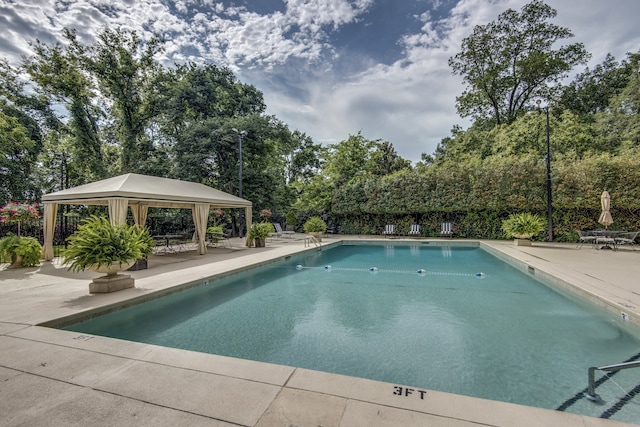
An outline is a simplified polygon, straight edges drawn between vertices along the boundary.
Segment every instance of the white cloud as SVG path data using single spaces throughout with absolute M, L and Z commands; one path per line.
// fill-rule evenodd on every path
M 396 63 L 386 65 L 379 63 L 374 56 L 339 49 L 329 44 L 349 24 L 366 23 L 379 0 L 284 0 L 285 10 L 262 15 L 239 6 L 224 7 L 222 2 L 211 0 L 183 0 L 173 3 L 162 0 L 82 0 L 68 1 L 44 0 L 23 0 L 19 2 L 0 1 L 0 45 L 3 55 L 16 64 L 22 54 L 29 54 L 28 42 L 38 39 L 50 45 L 60 40 L 62 27 L 75 28 L 82 42 L 91 42 L 104 25 L 136 29 L 145 39 L 156 33 L 166 38 L 165 50 L 160 59 L 166 66 L 176 62 L 212 62 L 230 67 L 241 79 L 253 83 L 264 93 L 269 112 L 319 141 L 340 141 L 361 130 L 367 138 L 390 140 L 403 157 L 418 161 L 421 152 L 432 153 L 440 140 L 448 135 L 453 124 L 467 125 L 455 112 L 455 97 L 463 91 L 460 77 L 451 75 L 447 62 L 459 49 L 462 40 L 472 32 L 473 26 L 490 22 L 509 7 L 519 11 L 529 0 L 458 0 L 443 18 L 440 7 L 450 2 L 436 1 L 433 9 L 412 17 L 422 23 L 422 30 L 396 40 L 403 55 Z M 636 20 L 640 13 L 640 3 L 636 0 L 583 0 L 579 6 L 568 0 L 545 0 L 559 11 L 555 23 L 570 28 L 576 36 L 565 43 L 582 42 L 593 57 L 590 66 L 600 63 L 608 52 L 622 60 L 626 52 L 637 52 L 640 41 Z M 336 60 L 359 72 L 355 75 L 341 74 L 334 67 Z

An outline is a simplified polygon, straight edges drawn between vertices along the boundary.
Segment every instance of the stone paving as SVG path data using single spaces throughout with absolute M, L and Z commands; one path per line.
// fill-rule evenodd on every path
M 269 241 L 266 248 L 245 248 L 239 239 L 233 239 L 232 247 L 211 249 L 209 254 L 200 256 L 192 252 L 151 256 L 148 270 L 131 272 L 137 287 L 110 294 L 90 295 L 87 286 L 96 273 L 70 273 L 54 260 L 38 267 L 0 270 L 0 425 L 5 426 L 268 426 L 368 426 L 621 426 L 625 423 L 427 390 L 399 396 L 392 384 L 291 367 L 199 353 L 76 333 L 38 326 L 59 319 L 70 321 L 92 310 L 103 310 L 173 291 L 177 288 L 196 284 L 205 278 L 255 266 L 305 250 L 317 250 L 302 235 Z M 512 263 L 525 271 L 549 278 L 557 285 L 577 293 L 640 325 L 640 252 L 626 249 L 615 251 L 598 251 L 586 245 L 577 250 L 575 245 L 536 243 L 530 247 L 514 246 L 512 242 L 480 242 L 488 250 L 510 259 Z M 360 236 L 334 236 L 323 241 L 323 246 L 345 238 L 364 239 Z

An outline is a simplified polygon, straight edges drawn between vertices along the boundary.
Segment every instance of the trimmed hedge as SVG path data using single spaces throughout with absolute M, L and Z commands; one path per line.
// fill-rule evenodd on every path
M 386 224 L 394 223 L 401 231 L 412 223 L 420 223 L 426 235 L 439 235 L 441 223 L 446 220 L 453 221 L 456 236 L 493 239 L 506 238 L 500 225 L 511 213 L 528 212 L 539 214 L 546 218 L 546 162 L 542 159 L 528 156 L 493 157 L 482 161 L 478 160 L 400 172 L 382 177 L 375 176 L 359 177 L 336 190 L 332 202 L 332 213 L 340 224 L 344 233 L 379 234 Z M 556 241 L 577 241 L 577 230 L 599 228 L 597 221 L 600 214 L 600 195 L 605 188 L 611 195 L 611 209 L 615 229 L 640 230 L 640 156 L 617 157 L 604 154 L 582 160 L 568 158 L 552 159 L 552 183 L 554 235 Z

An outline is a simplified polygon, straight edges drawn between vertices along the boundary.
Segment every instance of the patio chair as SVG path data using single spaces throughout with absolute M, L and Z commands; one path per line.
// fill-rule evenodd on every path
M 635 242 L 636 238 L 640 232 L 629 232 L 625 233 L 622 233 L 618 236 L 615 239 L 616 243 L 618 246 L 623 245 L 633 245 L 635 251 Z
M 395 225 L 393 224 L 388 224 L 385 226 L 385 230 L 381 233 L 385 236 L 385 238 L 390 235 L 392 236 L 395 235 Z
M 409 236 L 420 236 L 420 225 L 418 224 L 412 224 L 408 233 Z
M 446 221 L 448 222 L 443 222 L 441 228 L 441 236 L 450 237 L 454 236 L 453 235 L 453 226 L 452 222 Z
M 280 224 L 278 223 L 273 223 L 274 227 L 276 231 L 273 234 L 277 236 L 284 237 L 291 237 L 294 233 L 295 235 L 295 231 L 293 231 L 283 230 Z
M 577 248 L 581 248 L 584 243 L 589 242 L 595 245 L 595 243 L 597 236 L 594 235 L 589 233 L 590 232 L 582 231 L 578 230 L 579 237 L 579 241 L 576 247 Z

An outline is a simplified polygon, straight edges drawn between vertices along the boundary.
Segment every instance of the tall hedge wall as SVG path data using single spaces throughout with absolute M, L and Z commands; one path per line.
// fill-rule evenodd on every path
M 335 191 L 332 204 L 332 213 L 338 217 L 344 233 L 379 233 L 387 222 L 408 228 L 411 223 L 419 222 L 425 230 L 424 235 L 438 235 L 442 220 L 454 221 L 456 235 L 463 237 L 490 238 L 504 238 L 500 224 L 510 213 L 527 211 L 546 215 L 546 162 L 533 156 L 509 157 L 494 157 L 484 161 L 477 160 L 456 164 L 449 164 L 403 172 L 382 177 L 371 176 L 357 178 Z M 552 176 L 553 215 L 555 240 L 572 241 L 577 239 L 576 230 L 598 227 L 597 220 L 600 213 L 600 196 L 603 190 L 608 190 L 612 198 L 611 210 L 614 220 L 613 229 L 640 230 L 640 156 L 616 157 L 605 154 L 582 160 L 569 158 L 553 159 Z

